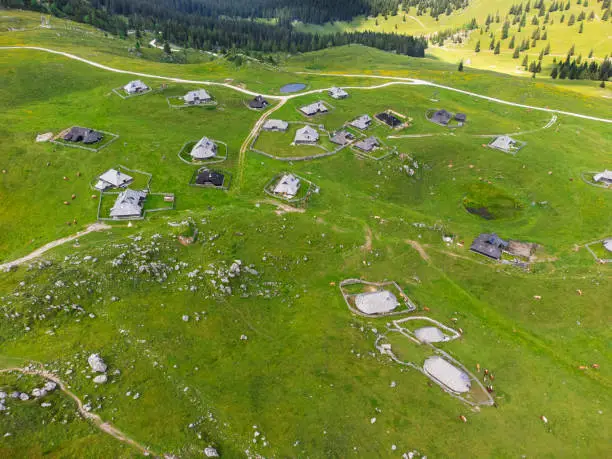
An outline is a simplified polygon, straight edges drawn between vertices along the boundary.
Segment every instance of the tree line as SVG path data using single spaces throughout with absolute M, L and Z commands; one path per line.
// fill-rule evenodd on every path
M 181 46 L 207 50 L 216 49 L 239 49 L 266 52 L 309 52 L 333 46 L 359 44 L 414 57 L 424 57 L 427 39 L 397 34 L 371 32 L 342 32 L 326 35 L 297 32 L 289 22 L 267 23 L 260 20 L 201 15 L 197 8 L 190 10 L 189 6 L 200 5 L 200 0 L 157 0 L 153 1 L 133 0 L 53 0 L 48 3 L 40 3 L 36 0 L 0 0 L 2 6 L 26 8 L 38 11 L 49 12 L 57 16 L 88 24 L 120 36 L 126 36 L 128 29 L 162 32 L 163 39 Z M 271 0 L 256 0 L 255 4 L 264 3 Z M 230 5 L 239 2 L 231 0 Z
M 581 79 L 597 80 L 602 82 L 603 87 L 606 81 L 612 76 L 612 60 L 606 56 L 601 64 L 595 61 L 583 61 L 582 56 L 571 59 L 569 53 L 566 59 L 555 63 L 551 73 L 552 78 L 568 79 L 572 80 Z

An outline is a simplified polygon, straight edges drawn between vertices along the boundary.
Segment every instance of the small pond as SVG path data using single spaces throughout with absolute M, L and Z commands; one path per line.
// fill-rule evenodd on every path
M 287 84 L 280 88 L 280 92 L 283 93 L 292 93 L 304 90 L 307 86 L 306 84 L 300 83 L 289 83 L 291 84 Z

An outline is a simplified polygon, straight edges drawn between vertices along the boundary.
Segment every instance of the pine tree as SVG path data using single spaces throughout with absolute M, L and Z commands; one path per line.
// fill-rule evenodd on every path
M 489 45 L 489 49 L 492 50 L 495 48 L 495 38 L 493 38 L 490 43 Z
M 509 49 L 513 49 L 515 46 L 515 35 L 513 35 L 510 40 L 509 45 Z
M 171 48 L 168 41 L 165 41 L 164 43 L 163 50 L 165 54 L 170 55 L 172 53 Z
M 500 45 L 501 41 L 498 41 L 496 45 L 495 44 L 494 54 L 496 55 L 500 54 Z
M 556 79 L 558 75 L 558 70 L 556 66 L 554 67 L 553 68 L 551 73 L 551 77 L 554 79 Z
M 528 63 L 528 57 L 529 56 L 525 55 L 523 61 L 522 60 L 522 65 L 527 71 Z
M 513 56 L 511 56 L 515 59 L 518 59 L 520 55 L 520 51 L 518 47 L 514 49 Z
M 463 60 L 461 60 L 458 66 L 458 70 L 459 72 L 463 72 L 464 69 Z
M 476 44 L 475 48 L 475 52 L 478 53 L 479 53 L 481 48 L 480 47 L 480 39 Z
M 580 25 L 578 33 L 582 34 L 584 29 L 584 22 L 581 22 Z
M 574 14 L 572 14 L 569 19 L 567 23 L 568 26 L 572 26 L 574 24 L 576 19 Z
M 593 56 L 593 49 L 591 49 L 588 55 L 588 57 L 590 60 Z
M 503 26 L 502 29 L 501 39 L 507 39 L 508 37 L 510 24 L 506 21 Z

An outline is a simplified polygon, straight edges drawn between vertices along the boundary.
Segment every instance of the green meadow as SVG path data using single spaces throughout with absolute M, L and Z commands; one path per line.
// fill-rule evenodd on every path
M 103 170 L 120 165 L 152 174 L 151 191 L 175 194 L 175 209 L 151 214 L 141 221 L 111 223 L 111 229 L 86 235 L 0 276 L 0 367 L 9 368 L 36 361 L 64 381 L 97 415 L 158 455 L 202 457 L 205 446 L 215 446 L 222 457 L 398 457 L 413 449 L 429 457 L 545 457 L 606 457 L 612 400 L 612 336 L 609 325 L 610 265 L 597 264 L 583 244 L 612 236 L 612 194 L 582 181 L 581 172 L 610 169 L 611 124 L 562 115 L 547 129 L 551 113 L 509 106 L 426 85 L 394 85 L 376 89 L 349 89 L 350 98 L 337 102 L 320 93 L 291 98 L 271 118 L 304 122 L 297 108 L 323 98 L 335 108 L 315 121 L 331 131 L 358 116 L 391 109 L 413 119 L 410 126 L 398 132 L 379 125 L 369 130 L 398 153 L 380 161 L 361 159 L 348 148 L 331 157 L 293 163 L 274 160 L 240 148 L 262 114 L 244 107 L 250 96 L 223 86 L 205 86 L 219 104 L 211 108 L 171 109 L 165 99 L 199 86 L 169 82 L 166 89 L 122 101 L 111 90 L 135 78 L 37 50 L 0 50 L 0 202 L 0 262 L 11 261 L 61 237 L 72 235 L 95 221 L 98 203 L 90 184 Z M 611 118 L 609 101 L 585 88 L 593 82 L 547 82 L 470 69 L 460 75 L 455 64 L 402 57 L 354 46 L 289 57 L 278 72 L 252 62 L 239 67 L 225 60 L 198 56 L 185 65 L 159 63 L 150 48 L 142 58 L 128 54 L 130 44 L 84 26 L 53 19 L 61 29 L 0 32 L 0 46 L 31 45 L 61 50 L 120 69 L 188 79 L 236 83 L 272 96 L 285 83 L 303 81 L 312 89 L 340 86 L 372 86 L 386 80 L 296 73 L 301 72 L 415 77 L 515 102 Z M 418 372 L 398 365 L 376 351 L 374 342 L 390 320 L 352 316 L 344 301 L 338 284 L 346 278 L 396 282 L 424 314 L 464 333 L 442 348 L 475 373 L 477 364 L 493 372 L 496 406 L 475 410 L 450 396 Z M 0 412 L 0 457 L 135 457 L 138 451 L 104 433 L 76 414 L 74 402 L 58 391 L 46 396 L 51 406 L 43 409 L 38 400 L 8 402 L 9 412 Z M 232 186 L 226 191 L 188 186 L 198 166 L 183 163 L 177 155 L 183 145 L 204 136 L 226 142 L 229 155 L 219 168 L 232 174 Z M 482 231 L 541 245 L 529 270 L 493 262 L 469 251 L 470 242 Z M 308 179 L 319 187 L 302 213 L 284 210 L 264 193 L 265 184 L 284 170 Z M 75 124 L 116 133 L 120 139 L 98 153 L 34 141 L 37 134 L 60 131 Z M 424 115 L 432 108 L 467 113 L 466 126 L 451 130 L 428 122 Z M 0 372 L 0 391 L 31 391 L 42 379 Z M 492 135 L 509 133 L 527 144 L 514 156 L 486 147 Z M 98 352 L 109 366 L 107 384 L 94 385 L 86 357 Z M 37 15 L 1 10 L 0 24 L 34 25 Z M 289 134 L 266 133 L 266 140 L 275 151 L 290 143 Z M 178 243 L 177 232 L 186 225 L 199 231 L 193 245 Z M 469 206 L 487 207 L 494 218 L 488 220 L 465 210 Z M 401 352 L 420 358 L 420 348 L 397 343 Z M 240 275 L 228 276 L 235 259 L 242 261 Z M 409 177 L 404 167 L 417 163 L 416 173 Z M 142 77 L 157 89 L 163 81 Z
M 305 24 L 296 24 L 297 30 L 323 34 L 347 31 L 369 31 L 428 36 L 444 31 L 456 31 L 463 28 L 474 18 L 480 27 L 485 28 L 487 16 L 491 15 L 495 19 L 489 28 L 497 42 L 501 36 L 501 28 L 512 4 L 528 3 L 508 0 L 471 0 L 466 8 L 454 11 L 449 15 L 444 14 L 435 19 L 428 14 L 418 16 L 415 8 L 400 9 L 396 15 L 372 17 L 358 17 L 349 22 L 340 21 L 323 25 Z M 537 47 L 526 51 L 530 61 L 536 60 L 540 52 L 548 42 L 551 46 L 551 54 L 544 58 L 544 68 L 541 78 L 549 78 L 553 58 L 564 59 L 570 47 L 575 46 L 576 56 L 580 54 L 585 58 L 592 52 L 593 58 L 600 62 L 610 53 L 610 36 L 612 32 L 612 20 L 603 21 L 601 2 L 580 2 L 572 1 L 569 10 L 565 10 L 565 1 L 561 10 L 549 13 L 549 23 L 544 23 L 544 17 L 538 17 L 540 29 L 544 27 L 547 32 L 547 39 L 538 42 Z M 532 25 L 533 15 L 538 16 L 538 11 L 533 6 L 527 14 L 527 24 L 519 32 L 518 23 L 511 26 L 508 38 L 502 41 L 501 52 L 497 56 L 488 48 L 491 38 L 488 31 L 483 34 L 478 30 L 472 31 L 467 39 L 463 38 L 460 43 L 447 43 L 443 46 L 430 46 L 426 54 L 431 58 L 457 65 L 461 59 L 468 67 L 527 77 L 532 75 L 521 66 L 525 52 L 521 53 L 520 59 L 512 59 L 513 49 L 509 49 L 510 38 L 514 35 L 518 45 L 524 39 L 530 39 L 533 31 L 539 26 Z M 580 22 L 576 20 L 575 25 L 567 25 L 572 14 L 577 19 L 582 11 L 586 15 L 582 32 L 579 32 Z M 481 53 L 474 52 L 475 44 L 481 40 Z M 545 0 L 546 12 L 552 2 Z M 595 15 L 593 19 L 587 18 L 592 11 Z M 494 21 L 498 14 L 501 22 Z

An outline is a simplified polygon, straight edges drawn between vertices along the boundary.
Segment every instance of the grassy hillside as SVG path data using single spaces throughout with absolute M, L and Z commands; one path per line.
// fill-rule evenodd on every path
M 156 453 L 200 458 L 205 447 L 213 444 L 223 457 L 396 457 L 414 449 L 430 457 L 457 457 L 468 451 L 474 457 L 604 457 L 608 448 L 602 436 L 610 422 L 612 359 L 609 325 L 610 265 L 597 264 L 582 244 L 612 235 L 610 190 L 590 186 L 581 179 L 581 172 L 610 168 L 610 124 L 503 105 L 447 90 L 418 85 L 349 90 L 350 98 L 338 102 L 321 93 L 288 100 L 272 117 L 292 121 L 302 120 L 297 107 L 323 98 L 335 110 L 316 119 L 330 131 L 359 115 L 392 109 L 413 119 L 412 126 L 399 132 L 377 126 L 376 135 L 415 136 L 383 139 L 402 154 L 381 161 L 361 160 L 350 149 L 321 160 L 290 163 L 238 151 L 261 114 L 244 107 L 248 97 L 229 88 L 207 87 L 219 103 L 216 109 L 170 109 L 165 99 L 198 86 L 145 80 L 160 91 L 123 101 L 110 91 L 133 78 L 35 50 L 0 50 L 0 171 L 0 261 L 12 260 L 56 238 L 73 234 L 95 220 L 97 203 L 89 186 L 98 173 L 119 164 L 153 174 L 152 189 L 176 194 L 176 209 L 127 225 L 124 221 L 48 252 L 42 259 L 53 263 L 25 265 L 0 275 L 0 368 L 34 361 L 56 374 L 98 415 Z M 0 46 L 25 44 L 63 50 L 116 68 L 177 77 L 232 82 L 257 91 L 276 93 L 284 83 L 303 81 L 312 89 L 380 84 L 386 80 L 294 73 L 313 72 L 417 77 L 518 102 L 610 117 L 609 89 L 595 91 L 585 82 L 543 82 L 475 70 L 458 73 L 455 66 L 440 61 L 408 59 L 354 46 L 287 58 L 278 72 L 252 62 L 238 67 L 222 58 L 181 65 L 158 63 L 153 56 L 136 57 L 128 52 L 131 42 L 113 39 L 86 27 L 61 22 L 63 29 L 0 32 Z M 338 282 L 347 278 L 396 281 L 417 306 L 417 312 L 463 331 L 462 337 L 443 348 L 476 374 L 477 365 L 493 372 L 496 407 L 471 408 L 446 393 L 419 372 L 397 365 L 373 347 L 378 333 L 384 333 L 388 319 L 352 316 L 340 293 Z M 50 407 L 42 408 L 39 400 L 9 401 L 11 410 L 1 413 L 1 457 L 134 457 L 138 452 L 95 429 L 75 413 L 73 402 L 58 392 L 48 396 Z M 188 186 L 195 168 L 177 158 L 182 144 L 205 135 L 228 143 L 230 157 L 219 166 L 233 175 L 229 192 Z M 471 240 L 482 231 L 541 245 L 530 271 L 490 261 L 469 251 Z M 271 177 L 287 169 L 319 185 L 304 211 L 283 211 L 262 190 Z M 76 124 L 120 134 L 119 140 L 97 153 L 33 142 L 37 133 L 60 130 Z M 466 126 L 452 131 L 427 120 L 425 114 L 435 107 L 468 114 Z M 515 157 L 483 146 L 495 134 L 511 134 L 527 144 Z M 0 391 L 29 391 L 42 381 L 0 372 Z M 86 357 L 99 352 L 109 366 L 107 384 L 94 385 Z M 465 211 L 466 202 L 489 208 L 496 218 L 489 221 Z M 196 242 L 185 247 L 176 239 L 189 226 L 199 229 Z M 3 11 L 1 20 L 35 22 L 37 16 Z M 230 277 L 229 268 L 240 259 L 241 274 Z M 417 162 L 417 172 L 410 177 L 403 168 Z
M 462 58 L 468 67 L 493 70 L 516 75 L 531 76 L 521 66 L 523 53 L 518 61 L 512 58 L 513 50 L 508 49 L 509 39 L 504 40 L 501 53 L 497 55 L 487 48 L 490 42 L 489 31 L 499 40 L 501 36 L 501 29 L 512 5 L 521 3 L 508 0 L 498 0 L 490 1 L 472 0 L 466 9 L 454 12 L 450 15 L 442 15 L 436 20 L 427 14 L 417 17 L 415 8 L 410 8 L 405 11 L 400 10 L 396 16 L 369 18 L 357 18 L 351 22 L 338 22 L 321 26 L 301 24 L 297 26 L 298 30 L 322 33 L 350 30 L 368 30 L 430 36 L 442 31 L 463 29 L 474 18 L 480 26 L 484 28 L 487 17 L 499 15 L 500 22 L 493 22 L 488 30 L 482 36 L 477 29 L 459 44 L 447 43 L 443 46 L 431 46 L 428 51 L 428 55 L 456 65 Z M 564 58 L 571 46 L 575 45 L 576 55 L 582 54 L 585 59 L 592 50 L 594 59 L 601 60 L 610 53 L 610 35 L 612 35 L 612 17 L 606 21 L 602 20 L 603 13 L 600 2 L 590 2 L 587 7 L 572 0 L 570 9 L 550 13 L 548 25 L 543 23 L 544 18 L 539 17 L 540 27 L 545 26 L 548 33 L 548 41 L 539 41 L 537 47 L 528 51 L 529 59 L 536 59 L 540 51 L 550 42 L 551 54 L 544 59 L 544 68 L 549 69 L 553 57 Z M 510 36 L 515 35 L 518 44 L 522 39 L 531 37 L 533 30 L 537 27 L 531 24 L 532 18 L 539 12 L 532 8 L 527 15 L 527 25 L 518 33 L 518 24 L 514 24 L 510 29 Z M 580 25 L 578 21 L 572 26 L 567 25 L 572 14 L 577 18 L 582 11 L 586 14 L 583 33 L 579 33 Z M 474 50 L 477 40 L 481 41 L 481 52 L 475 54 Z M 587 19 L 592 11 L 596 15 L 592 21 Z M 544 1 L 546 8 L 550 7 L 551 1 Z M 551 74 L 549 70 L 542 73 L 547 77 Z M 560 22 L 564 15 L 564 23 Z

